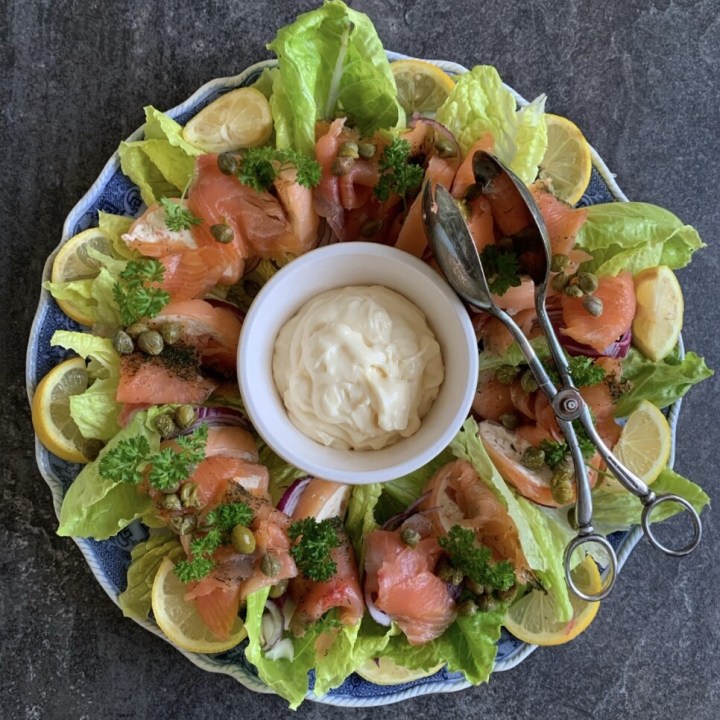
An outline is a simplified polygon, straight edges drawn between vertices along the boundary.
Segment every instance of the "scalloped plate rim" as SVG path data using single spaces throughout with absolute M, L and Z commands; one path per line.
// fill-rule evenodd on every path
M 414 686 L 391 694 L 367 697 L 339 694 L 317 697 L 310 691 L 305 698 L 323 704 L 346 707 L 367 707 L 391 704 L 420 695 L 461 691 L 474 686 L 461 678 L 432 682 L 432 676 Z M 96 180 L 70 211 L 64 223 L 60 242 L 47 258 L 43 270 L 43 281 L 49 278 L 53 260 L 62 244 L 72 235 L 72 229 L 85 209 L 97 200 L 108 181 L 120 167 L 118 154 L 116 150 L 103 167 Z M 210 657 L 187 652 L 177 647 L 167 639 L 153 622 L 134 620 L 141 626 L 167 642 L 197 666 L 207 671 L 229 675 L 237 680 L 245 687 L 257 693 L 274 694 L 262 681 L 239 668 L 216 663 Z M 253 64 L 239 74 L 210 80 L 199 88 L 186 100 L 165 112 L 173 119 L 191 109 L 215 91 L 240 86 L 249 75 L 277 66 L 277 60 L 271 59 Z M 50 295 L 42 288 L 31 328 L 26 355 L 26 391 L 31 404 L 37 382 L 35 361 L 37 353 L 38 330 L 49 308 Z M 61 485 L 49 468 L 49 454 L 35 436 L 35 459 L 41 474 L 52 493 L 55 514 L 59 518 L 63 494 Z M 88 539 L 73 537 L 99 584 L 113 602 L 118 606 L 118 601 L 107 574 L 97 559 Z M 611 193 L 619 202 L 628 200 L 599 154 L 590 146 L 593 165 Z M 642 534 L 641 528 L 635 527 L 624 536 L 617 550 L 619 570 L 623 566 Z M 509 658 L 496 663 L 492 672 L 504 671 L 515 667 L 536 650 L 538 646 L 525 644 Z M 682 398 L 671 406 L 669 418 L 673 442 L 668 465 L 672 467 L 674 461 L 676 428 L 682 403 Z M 469 70 L 454 62 L 441 60 L 427 60 L 451 74 L 461 74 Z M 504 85 L 513 95 L 521 107 L 529 102 L 508 85 Z M 142 139 L 144 124 L 127 137 L 127 141 Z M 408 59 L 413 57 L 387 50 L 389 60 Z M 679 348 L 683 349 L 681 336 Z

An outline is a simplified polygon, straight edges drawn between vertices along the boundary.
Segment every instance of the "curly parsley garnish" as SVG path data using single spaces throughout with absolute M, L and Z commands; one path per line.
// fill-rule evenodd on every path
M 118 442 L 116 446 L 106 452 L 99 462 L 99 475 L 105 479 L 120 482 L 138 484 L 142 479 L 142 468 L 151 450 L 147 439 L 143 436 L 136 436 Z
M 513 252 L 500 251 L 496 245 L 487 245 L 481 253 L 480 258 L 490 291 L 495 294 L 501 296 L 505 294 L 510 287 L 516 287 L 521 285 L 519 261 Z
M 606 370 L 600 366 L 590 357 L 580 355 L 568 357 L 569 372 L 576 387 L 584 387 L 596 385 L 603 381 L 606 377 Z M 545 365 L 551 380 L 556 384 L 560 383 L 560 378 L 553 362 L 547 360 Z
M 241 525 L 248 526 L 253 519 L 253 513 L 250 507 L 244 502 L 236 502 L 222 505 L 221 505 L 209 512 L 207 518 L 208 525 L 214 525 L 221 530 L 226 531 L 230 530 L 237 525 Z
M 305 577 L 311 580 L 322 582 L 329 580 L 337 571 L 337 565 L 331 558 L 331 551 L 340 545 L 340 539 L 338 535 L 338 528 L 339 518 L 331 518 L 318 522 L 313 518 L 306 518 L 295 522 L 289 528 L 288 535 L 295 543 L 291 549 L 291 553 L 299 569 Z
M 129 325 L 144 317 L 155 317 L 170 300 L 170 294 L 156 285 L 163 282 L 165 268 L 160 261 L 156 259 L 143 258 L 139 260 L 129 261 L 113 287 L 113 296 L 120 312 L 121 320 L 125 325 Z
M 148 477 L 149 483 L 158 490 L 167 490 L 181 483 L 191 475 L 196 465 L 200 463 L 205 457 L 205 450 L 208 433 L 208 424 L 203 424 L 189 435 L 177 438 L 175 442 L 180 448 L 179 450 L 169 447 L 157 452 L 149 458 L 151 468 Z
M 552 469 L 559 465 L 570 453 L 569 447 L 565 441 L 555 441 L 543 440 L 540 445 L 540 449 L 545 453 L 544 458 L 545 464 Z M 596 447 L 590 439 L 585 430 L 576 420 L 573 424 L 582 455 L 585 460 L 589 459 L 596 453 Z
M 284 169 L 295 167 L 297 172 L 296 179 L 297 183 L 305 187 L 311 188 L 316 186 L 321 180 L 321 167 L 315 159 L 307 156 L 298 151 L 287 149 L 278 149 L 270 147 L 245 149 L 240 159 L 241 165 L 236 177 L 240 182 L 260 192 L 266 191 L 270 187 L 277 176 Z
M 424 172 L 421 166 L 414 164 L 410 161 L 410 143 L 406 140 L 399 138 L 394 138 L 389 146 L 385 147 L 379 161 L 380 178 L 374 189 L 374 194 L 379 200 L 384 201 L 388 199 L 393 192 L 404 199 L 407 193 L 419 187 L 423 181 Z
M 189 229 L 193 226 L 198 225 L 202 223 L 202 219 L 193 214 L 190 209 L 182 205 L 182 201 L 177 201 L 166 198 L 160 198 L 160 204 L 165 211 L 165 224 L 171 231 L 176 232 Z
M 438 542 L 443 550 L 448 554 L 452 566 L 461 571 L 463 575 L 481 585 L 499 590 L 508 590 L 515 582 L 515 575 L 512 564 L 506 560 L 495 563 L 491 561 L 491 551 L 488 547 L 476 545 L 475 534 L 471 529 L 454 525 L 446 535 L 438 538 Z

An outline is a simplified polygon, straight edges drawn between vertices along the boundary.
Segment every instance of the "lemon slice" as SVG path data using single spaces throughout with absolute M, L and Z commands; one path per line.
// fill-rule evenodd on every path
M 632 412 L 623 428 L 619 439 L 613 451 L 619 460 L 647 484 L 652 484 L 666 466 L 669 458 L 672 443 L 670 427 L 662 412 L 649 401 L 642 401 L 638 407 Z M 625 492 L 623 486 L 613 477 L 604 477 L 601 488 L 613 492 Z
M 559 645 L 571 641 L 588 628 L 596 616 L 600 603 L 584 601 L 570 592 L 570 601 L 573 608 L 573 615 L 568 622 L 558 622 L 552 597 L 541 590 L 532 590 L 510 607 L 504 621 L 506 629 L 520 640 L 530 644 L 545 646 Z M 572 572 L 573 580 L 579 589 L 589 594 L 598 593 L 602 588 L 602 580 L 597 566 L 592 557 L 588 556 Z
M 567 118 L 546 113 L 548 145 L 540 165 L 540 178 L 552 180 L 555 196 L 574 206 L 581 198 L 590 181 L 592 165 L 590 147 L 579 128 Z
M 95 278 L 98 274 L 100 269 L 99 263 L 88 254 L 88 249 L 92 248 L 106 255 L 110 255 L 112 251 L 112 243 L 109 237 L 99 228 L 91 228 L 74 236 L 61 246 L 54 260 L 51 275 L 51 282 L 56 283 Z M 56 299 L 57 303 L 64 313 L 81 324 L 92 325 L 95 320 L 83 312 L 69 301 L 64 299 Z
M 454 80 L 441 69 L 430 63 L 418 60 L 401 60 L 391 63 L 391 69 L 396 83 L 399 101 L 409 117 L 414 113 L 434 113 L 444 102 L 454 87 Z
M 636 312 L 632 326 L 632 342 L 640 351 L 653 361 L 659 361 L 669 355 L 677 343 L 683 324 L 684 300 L 680 285 L 673 271 L 666 265 L 643 270 L 634 277 L 634 281 L 637 303 Z
M 441 663 L 429 670 L 412 670 L 399 665 L 390 659 L 385 657 L 367 660 L 364 665 L 354 671 L 367 681 L 377 685 L 393 685 L 406 683 L 433 675 L 445 665 Z
M 153 582 L 151 598 L 153 614 L 158 625 L 167 638 L 177 646 L 186 651 L 206 654 L 223 652 L 237 646 L 248 634 L 241 619 L 237 617 L 229 637 L 225 640 L 218 640 L 207 627 L 197 611 L 194 603 L 185 600 L 184 596 L 189 588 L 174 573 L 175 564 L 170 557 L 166 557 L 161 564 Z
M 268 141 L 272 133 L 273 127 L 270 105 L 264 95 L 254 88 L 248 87 L 234 90 L 220 97 L 205 108 L 187 123 L 183 130 L 183 136 L 186 141 L 208 153 L 219 153 L 264 145 Z
M 38 385 L 32 401 L 32 422 L 36 433 L 42 444 L 52 453 L 69 462 L 87 463 L 88 459 L 79 449 L 83 444 L 84 440 L 77 426 L 71 417 L 69 401 L 70 397 L 84 391 L 88 385 L 88 378 L 84 359 L 77 357 L 66 360 L 51 370 Z

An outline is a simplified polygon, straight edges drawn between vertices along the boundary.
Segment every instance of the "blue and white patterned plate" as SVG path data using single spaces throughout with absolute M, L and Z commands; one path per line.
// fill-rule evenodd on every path
M 139 191 L 121 171 L 118 155 L 114 153 L 91 188 L 72 210 L 65 221 L 60 245 L 79 232 L 97 224 L 99 211 L 135 217 L 142 205 Z M 353 674 L 341 686 L 319 699 L 309 692 L 308 699 L 339 706 L 373 706 L 393 703 L 418 695 L 456 691 L 471 687 L 463 676 L 443 669 L 430 677 L 395 686 L 377 686 Z M 126 586 L 126 574 L 132 547 L 147 537 L 147 530 L 138 521 L 111 539 L 102 541 L 74 538 L 101 586 L 114 602 Z M 68 355 L 67 351 L 50 346 L 50 338 L 56 329 L 85 330 L 64 315 L 47 292 L 42 290 L 29 341 L 26 363 L 26 380 L 28 396 L 31 401 L 39 379 Z M 168 111 L 168 115 L 183 124 L 209 103 L 231 89 L 252 84 L 266 67 L 275 67 L 277 61 L 266 61 L 252 66 L 237 76 L 213 80 L 202 87 L 182 104 Z M 243 645 L 214 657 L 180 651 L 196 665 L 206 670 L 230 675 L 255 692 L 271 692 L 258 677 L 254 667 L 244 659 Z M 36 438 L 35 444 L 37 464 L 52 493 L 56 513 L 58 517 L 64 494 L 80 470 L 80 465 L 65 462 L 48 452 Z M 580 204 L 587 205 L 603 202 L 627 200 L 603 161 L 593 149 L 592 156 L 594 165 L 591 182 Z M 536 647 L 521 642 L 504 631 L 499 641 L 494 671 L 508 670 L 523 661 Z M 633 531 L 612 536 L 621 567 L 639 539 L 641 531 L 636 527 Z M 463 74 L 468 69 L 451 62 L 431 61 L 450 74 Z M 670 409 L 669 419 L 674 439 L 681 401 Z M 48 259 L 44 269 L 43 280 L 48 280 L 57 248 Z M 141 622 L 144 628 L 164 638 L 153 622 Z M 128 140 L 142 139 L 143 131 L 140 127 Z M 389 60 L 403 59 L 408 56 L 388 52 Z M 520 106 L 528 102 L 511 89 Z

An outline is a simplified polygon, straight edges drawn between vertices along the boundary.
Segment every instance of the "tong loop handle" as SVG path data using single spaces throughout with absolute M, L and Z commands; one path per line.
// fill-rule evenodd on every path
M 578 535 L 566 547 L 564 558 L 564 568 L 566 581 L 570 590 L 581 599 L 590 602 L 598 601 L 607 597 L 613 588 L 617 577 L 618 563 L 616 554 L 613 547 L 607 538 L 594 532 Z M 603 584 L 601 590 L 596 593 L 588 593 L 577 586 L 572 576 L 572 557 L 576 550 L 584 545 L 592 545 L 602 546 L 609 563 L 603 574 Z
M 644 506 L 641 519 L 642 528 L 651 545 L 668 556 L 680 557 L 690 554 L 698 545 L 702 536 L 702 524 L 698 513 L 689 501 L 677 495 L 671 494 L 653 495 Z M 675 503 L 683 507 L 685 511 L 689 512 L 693 528 L 693 535 L 690 541 L 683 547 L 676 549 L 663 544 L 655 535 L 651 525 L 651 516 L 659 506 L 668 503 Z

